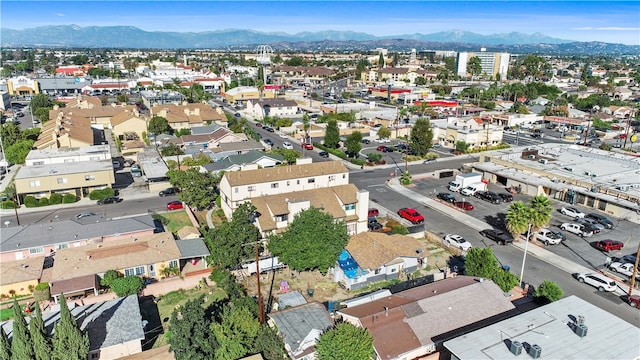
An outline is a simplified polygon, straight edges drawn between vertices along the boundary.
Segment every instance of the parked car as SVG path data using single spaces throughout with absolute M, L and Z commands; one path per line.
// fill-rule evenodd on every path
M 455 197 L 450 193 L 444 192 L 442 192 L 437 194 L 437 198 L 446 202 L 453 203 L 454 203 L 457 201 Z
M 255 124 L 257 125 L 255 126 L 259 127 L 263 127 L 263 124 L 259 122 Z
M 430 159 L 428 159 L 423 162 L 423 164 L 432 164 L 437 162 L 438 161 L 434 158 Z
M 159 192 L 159 196 L 162 197 L 173 195 L 175 195 L 180 192 L 180 189 L 175 187 L 172 187 L 168 188 Z
M 309 150 L 313 150 L 314 148 L 312 144 L 308 143 L 303 143 L 302 146 L 304 149 Z
M 398 210 L 398 215 L 403 218 L 409 221 L 413 224 L 420 224 L 424 222 L 424 217 L 414 209 L 410 208 L 402 208 Z
M 624 255 L 619 261 L 627 263 L 630 263 L 635 264 L 636 260 L 636 255 L 635 253 L 631 253 L 633 254 Z
M 83 212 L 77 215 L 76 214 L 76 219 L 81 219 L 87 217 L 94 216 L 97 214 L 93 212 Z
M 585 216 L 587 217 L 585 218 L 597 220 L 596 221 L 604 226 L 608 229 L 610 229 L 614 228 L 614 223 L 608 218 L 602 215 L 595 213 L 590 213 Z
M 628 298 L 628 302 L 631 307 L 640 308 L 640 295 L 632 295 Z
M 553 230 L 552 229 L 553 234 L 562 241 L 566 241 L 567 239 L 565 234 L 559 231 Z
M 283 148 L 292 150 L 293 148 L 292 144 L 288 142 L 283 142 Z
M 265 128 L 268 132 L 273 133 L 275 132 L 275 129 L 271 127 L 263 127 L 264 130 Z
M 627 276 L 629 277 L 633 276 L 634 264 L 628 263 L 616 262 L 612 262 L 609 266 L 610 269 L 614 272 L 622 274 Z M 640 273 L 636 273 L 636 279 L 640 279 Z
M 280 132 L 282 133 L 279 133 L 279 135 L 280 137 L 285 139 L 289 137 L 284 133 Z
M 371 231 L 377 232 L 382 230 L 383 229 L 383 225 L 376 220 L 374 220 L 368 222 L 368 229 Z
M 582 237 L 589 237 L 593 235 L 593 232 L 588 229 L 585 228 L 585 225 L 581 224 L 573 223 L 563 223 L 560 227 L 561 229 L 572 233 Z
M 474 206 L 470 203 L 466 201 L 455 201 L 454 204 L 456 206 L 459 208 L 469 211 L 474 209 Z
M 606 252 L 621 250 L 624 246 L 622 242 L 614 240 L 608 239 L 604 240 L 601 240 L 597 242 L 595 246 L 600 250 Z
M 513 195 L 508 193 L 499 193 L 501 194 L 497 194 L 502 198 L 503 202 L 512 202 L 513 200 Z
M 497 242 L 498 244 L 505 245 L 509 243 L 513 243 L 513 239 L 510 235 L 498 230 L 492 229 L 485 229 L 481 231 L 480 230 L 480 234 L 492 240 Z
M 384 153 L 392 152 L 394 151 L 392 147 L 386 146 L 378 146 L 376 150 Z
M 175 200 L 177 201 L 172 201 L 167 204 L 167 210 L 174 210 L 183 209 L 183 203 L 180 201 Z
M 369 139 L 363 139 L 362 138 L 361 143 L 365 144 L 369 144 L 371 143 Z
M 553 245 L 560 244 L 562 240 L 562 239 L 556 236 L 555 233 L 548 229 L 544 228 L 543 228 L 536 233 L 535 238 L 546 245 Z
M 596 220 L 587 218 L 580 218 L 576 220 L 576 223 L 583 224 L 587 228 L 592 231 L 593 231 L 594 234 L 598 234 L 601 231 L 605 229 L 605 226 L 597 222 Z
M 560 212 L 564 215 L 574 218 L 574 219 L 583 218 L 585 217 L 585 214 L 581 211 L 573 207 L 561 207 Z
M 320 151 L 322 152 L 319 152 L 319 155 L 324 158 L 329 158 L 329 156 L 328 152 L 324 151 Z
M 390 139 L 386 138 L 377 138 L 375 141 L 379 143 L 389 143 L 391 142 Z
M 241 114 L 238 112 L 234 114 L 234 117 L 241 117 Z
M 101 205 L 114 203 L 118 203 L 122 201 L 122 199 L 116 196 L 111 196 L 113 197 L 107 197 L 103 199 L 97 201 L 97 205 Z
M 376 208 L 369 208 L 368 211 L 368 217 L 374 217 L 379 215 L 379 210 Z
M 465 239 L 461 236 L 456 234 L 448 234 L 444 236 L 444 243 L 450 246 L 452 246 L 458 248 L 463 251 L 467 251 L 471 249 L 472 245 Z
M 272 140 L 270 139 L 265 139 L 264 141 L 267 145 L 272 146 L 274 146 L 274 144 Z
M 582 283 L 586 283 L 597 288 L 599 292 L 600 291 L 610 291 L 608 292 L 614 291 L 617 287 L 615 281 L 601 274 L 597 273 L 578 273 L 577 276 L 578 281 Z
M 484 191 L 480 196 L 481 199 L 489 202 L 495 204 L 501 203 L 502 202 L 502 198 L 496 193 L 491 191 Z

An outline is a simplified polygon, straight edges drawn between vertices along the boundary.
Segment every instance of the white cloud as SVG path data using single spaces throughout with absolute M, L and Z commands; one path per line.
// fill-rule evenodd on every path
M 59 17 L 63 17 L 66 16 L 62 13 L 56 13 L 55 15 Z

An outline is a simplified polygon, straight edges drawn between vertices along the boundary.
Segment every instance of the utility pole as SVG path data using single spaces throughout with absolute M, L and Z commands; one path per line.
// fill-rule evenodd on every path
M 627 302 L 630 302 L 630 300 L 634 286 L 636 277 L 638 272 L 638 266 L 640 258 L 640 246 L 639 244 L 638 248 L 635 261 L 634 268 L 629 284 L 628 297 Z
M 264 324 L 264 305 L 262 296 L 261 291 L 260 280 L 259 257 L 259 243 L 257 240 L 255 243 L 256 265 L 256 270 L 257 288 L 258 296 L 259 316 L 259 320 L 260 324 Z

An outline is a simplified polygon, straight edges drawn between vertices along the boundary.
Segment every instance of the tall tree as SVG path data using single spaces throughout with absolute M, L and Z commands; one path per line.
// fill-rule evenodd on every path
M 433 144 L 433 131 L 430 125 L 429 120 L 423 118 L 419 118 L 411 130 L 410 137 L 411 144 L 411 148 L 415 151 L 417 155 L 422 156 L 426 155 L 431 148 Z
M 78 327 L 76 320 L 70 313 L 64 294 L 60 295 L 60 320 L 54 327 L 54 331 L 52 343 L 53 347 L 52 358 L 55 360 L 82 360 L 86 359 L 89 351 L 89 339 L 87 334 L 82 332 Z
M 518 239 L 519 236 L 527 231 L 530 217 L 530 208 L 520 201 L 516 201 L 511 204 L 506 215 L 506 227 L 507 231 L 512 234 L 514 239 Z
M 385 59 L 383 54 L 381 52 L 379 55 L 378 64 L 378 68 L 381 69 L 385 67 Z
M 196 209 L 208 209 L 214 204 L 218 195 L 215 190 L 219 182 L 219 177 L 207 172 L 202 173 L 196 168 L 191 168 L 185 171 L 179 170 L 171 170 L 166 174 L 172 185 L 182 190 L 178 195 L 180 200 L 185 202 Z
M 338 129 L 337 121 L 333 119 L 328 121 L 327 126 L 325 131 L 324 144 L 326 146 L 333 149 L 339 147 L 340 138 L 339 127 Z
M 280 235 L 272 236 L 268 247 L 270 251 L 291 268 L 298 271 L 318 269 L 322 274 L 326 274 L 328 268 L 334 265 L 338 256 L 348 241 L 349 236 L 344 221 L 334 221 L 332 215 L 313 207 L 296 215 L 286 231 Z
M 472 57 L 468 60 L 467 65 L 466 72 L 471 75 L 471 79 L 474 80 L 476 76 L 480 75 L 482 72 L 481 59 L 477 57 L 473 56 L 475 57 Z
M 30 333 L 28 332 L 27 323 L 22 310 L 15 297 L 14 298 L 12 307 L 13 311 L 12 316 L 13 323 L 11 347 L 12 359 L 19 360 L 31 360 L 35 356 L 31 339 Z
M 259 239 L 259 231 L 252 222 L 255 218 L 255 207 L 250 203 L 243 203 L 234 211 L 231 220 L 223 223 L 213 229 L 206 230 L 205 234 L 205 240 L 211 252 L 208 263 L 225 268 L 234 268 L 241 264 L 243 260 L 249 258 L 253 255 L 254 247 L 250 245 L 254 243 Z M 267 213 L 261 216 L 269 216 Z
M 391 136 L 391 132 L 387 127 L 383 126 L 378 130 L 377 134 L 379 138 L 388 138 Z
M 18 164 L 24 164 L 26 158 L 33 147 L 34 141 L 32 140 L 21 140 L 5 148 L 5 154 L 6 160 L 11 163 Z
M 285 345 L 283 340 L 277 332 L 277 331 L 266 324 L 262 324 L 259 329 L 254 344 L 254 353 L 261 353 L 265 360 L 281 360 L 288 359 L 285 349 Z
M 49 335 L 45 328 L 41 310 L 39 304 L 35 304 L 35 311 L 31 318 L 29 325 L 29 329 L 35 354 L 34 360 L 50 360 L 52 347 L 49 339 Z
M 12 359 L 11 348 L 11 343 L 10 343 L 7 335 L 4 330 L 4 327 L 0 326 L 0 360 L 10 360 Z
M 346 138 L 345 145 L 347 149 L 347 150 L 353 157 L 357 157 L 361 149 L 362 134 L 359 132 L 353 132 Z
M 373 338 L 365 328 L 360 328 L 345 322 L 337 325 L 333 328 L 328 330 L 322 334 L 316 345 L 316 351 L 320 360 L 369 360 L 375 358 L 375 353 L 373 345 Z
M 202 297 L 188 301 L 179 309 L 174 310 L 171 316 L 169 327 L 171 335 L 169 339 L 170 349 L 174 354 L 176 360 L 207 359 L 214 359 L 216 349 L 217 345 L 210 329 L 211 322 L 210 317 L 206 315 L 205 310 L 202 306 L 203 299 Z
M 215 360 L 233 360 L 241 358 L 249 354 L 253 349 L 255 339 L 259 330 L 260 324 L 255 315 L 249 308 L 233 303 L 229 303 L 224 306 L 221 321 L 217 322 L 211 324 L 211 330 L 215 337 L 218 347 Z
M 308 133 L 311 126 L 310 122 L 310 118 L 309 114 L 305 112 L 305 115 L 304 113 L 302 118 L 303 124 L 303 128 L 305 132 L 305 142 L 308 140 L 309 136 L 309 134 Z
M 550 200 L 545 196 L 540 195 L 533 197 L 530 201 L 529 209 L 530 222 L 532 225 L 532 229 L 534 234 L 542 228 L 548 224 L 551 219 L 553 210 Z
M 171 128 L 166 118 L 159 116 L 155 116 L 149 121 L 148 128 L 149 133 L 156 135 L 167 133 L 167 134 L 171 133 Z
M 518 277 L 508 271 L 503 269 L 490 248 L 486 247 L 484 248 L 472 248 L 465 257 L 464 267 L 467 275 L 490 279 L 504 291 L 509 291 L 518 284 Z

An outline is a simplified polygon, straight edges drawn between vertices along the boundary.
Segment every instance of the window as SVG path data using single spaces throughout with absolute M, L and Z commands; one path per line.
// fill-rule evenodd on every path
M 286 184 L 288 186 L 290 186 L 290 181 L 287 181 Z
M 297 185 L 300 185 L 300 180 L 297 180 Z
M 134 274 L 134 268 L 129 268 L 124 270 L 124 275 L 127 276 L 133 276 Z
M 95 176 L 93 175 L 85 175 L 85 179 L 86 181 L 95 180 Z
M 140 276 L 140 275 L 144 275 L 145 273 L 145 267 L 143 266 L 139 266 L 141 267 L 136 267 L 135 270 L 135 275 Z
M 288 215 L 286 214 L 282 215 L 278 215 L 275 217 L 277 222 L 287 221 L 288 219 Z
M 248 186 L 247 189 L 249 192 L 254 191 L 256 190 L 256 186 L 252 185 L 253 186 Z
M 308 178 L 308 183 L 311 183 L 309 184 L 314 183 L 315 183 L 315 178 L 310 178 L 309 180 Z
M 32 180 L 34 181 L 30 181 L 30 187 L 39 187 L 40 185 L 40 181 L 38 180 Z
M 64 184 L 68 182 L 68 179 L 66 178 L 57 178 L 57 183 L 60 184 Z
M 345 206 L 345 210 L 349 211 L 350 210 L 355 210 L 356 204 L 354 203 L 350 204 L 346 204 Z
M 100 157 L 90 157 L 90 160 L 93 161 L 99 161 L 100 159 Z
M 34 167 L 36 165 L 44 165 L 44 161 L 37 161 L 33 162 Z
M 178 260 L 172 260 L 170 261 L 169 262 L 169 267 L 178 267 Z
M 74 159 L 64 159 L 64 163 L 70 163 L 74 162 Z
M 331 175 L 328 177 L 329 181 L 334 181 L 335 179 L 335 175 Z
M 44 248 L 42 247 L 38 247 L 34 248 L 30 248 L 29 250 L 29 254 L 31 255 L 36 254 L 40 254 L 44 252 Z
M 271 186 L 272 189 L 275 189 L 279 187 L 279 184 L 277 183 L 272 183 Z
M 68 247 L 68 243 L 60 243 L 56 245 L 56 249 L 58 250 L 63 249 L 67 249 Z
M 234 187 L 234 193 L 238 193 L 239 191 L 240 190 L 236 187 L 235 189 Z

